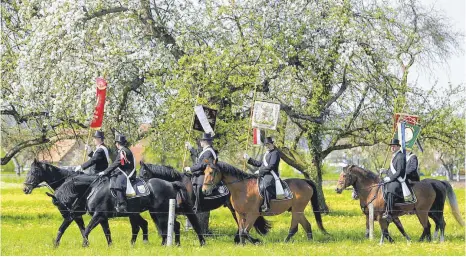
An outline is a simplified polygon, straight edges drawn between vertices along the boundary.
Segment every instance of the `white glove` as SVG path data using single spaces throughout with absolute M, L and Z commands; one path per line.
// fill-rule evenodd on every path
M 388 177 L 386 177 L 382 180 L 385 182 L 389 182 L 390 180 L 390 178 Z
M 247 160 L 249 159 L 249 155 L 246 153 L 244 153 L 243 158 Z
M 253 173 L 255 174 L 259 174 L 259 170 L 258 170 Z
M 185 145 L 186 149 L 191 150 L 192 148 L 191 144 L 189 142 L 185 142 Z
M 90 146 L 86 144 L 85 147 L 85 151 L 89 153 L 93 151 L 92 150 Z
M 82 170 L 82 167 L 80 165 L 76 167 L 74 171 L 77 172 Z
M 103 176 L 104 174 L 103 170 L 102 172 L 100 172 L 96 175 L 100 176 Z
M 191 171 L 190 167 L 184 167 L 183 171 L 184 170 L 186 172 L 190 172 Z

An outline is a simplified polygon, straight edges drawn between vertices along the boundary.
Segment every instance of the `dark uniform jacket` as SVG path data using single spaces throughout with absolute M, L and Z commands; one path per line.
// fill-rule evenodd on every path
M 398 195 L 398 196 L 402 197 L 403 195 L 402 191 L 401 184 L 398 180 L 398 177 L 404 178 L 406 169 L 406 159 L 405 154 L 400 151 L 398 151 L 392 160 L 392 164 L 397 173 L 393 174 L 390 168 L 388 172 L 388 176 L 391 180 L 385 185 L 386 189 L 386 193 L 387 192 Z
M 100 148 L 97 148 L 95 152 L 91 152 L 88 156 L 92 158 L 90 159 L 81 166 L 83 170 L 88 168 L 91 167 L 89 173 L 90 175 L 95 174 L 105 170 L 108 166 L 107 155 L 106 157 L 104 149 Z M 102 146 L 106 147 L 105 145 Z
M 114 174 L 118 174 L 120 172 L 117 168 L 121 169 L 123 171 L 128 175 L 135 169 L 135 161 L 132 152 L 126 147 L 122 147 L 118 152 L 117 156 L 115 160 L 108 168 L 104 170 L 104 175 L 108 175 L 115 170 Z M 137 172 L 133 173 L 132 177 L 136 177 L 135 176 Z M 125 155 L 126 159 L 124 157 L 122 161 L 122 159 Z
M 418 171 L 418 160 L 416 155 L 411 152 L 405 157 L 408 159 L 406 165 L 406 179 L 412 181 L 420 181 L 420 179 Z
M 193 166 L 189 167 L 194 176 L 193 177 L 193 184 L 201 185 L 203 184 L 204 176 L 204 171 L 207 166 L 207 164 L 204 160 L 208 160 L 208 162 L 213 162 L 213 161 L 218 159 L 217 156 L 217 151 L 211 146 L 209 146 L 205 149 L 209 148 L 212 149 L 215 153 L 215 155 L 209 150 L 204 151 L 204 149 L 197 149 L 197 150 L 193 148 L 189 151 L 191 151 L 191 155 L 196 154 L 200 154 Z
M 279 175 L 279 171 L 280 155 L 277 149 L 275 147 L 274 149 L 265 153 L 265 158 L 267 165 L 262 161 L 264 160 L 258 161 L 251 158 L 248 159 L 248 163 L 254 166 L 259 167 L 259 175 L 262 176 L 266 174 L 272 174 L 269 172 L 274 171 L 278 177 Z

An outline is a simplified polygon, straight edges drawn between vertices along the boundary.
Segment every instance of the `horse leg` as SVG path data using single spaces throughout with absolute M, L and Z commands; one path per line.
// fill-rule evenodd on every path
M 112 244 L 111 232 L 110 231 L 108 220 L 107 218 L 102 218 L 102 219 L 101 223 L 100 223 L 106 238 L 108 245 L 109 246 L 113 245 Z
M 178 246 L 182 245 L 180 243 L 180 224 L 179 222 L 175 220 L 174 228 L 175 236 L 175 244 Z
M 425 239 L 430 242 L 431 241 L 431 237 L 430 228 L 431 227 L 430 223 L 428 219 L 428 213 L 422 210 L 417 210 L 419 211 L 416 211 L 417 216 L 420 222 L 423 227 L 423 232 L 419 241 L 421 242 Z
M 148 243 L 148 222 L 139 214 L 138 214 L 134 217 L 138 219 L 138 221 L 139 225 L 142 230 L 143 236 L 143 243 Z
M 407 241 L 411 241 L 411 239 L 405 231 L 403 226 L 399 218 L 400 217 L 396 217 L 392 219 L 394 220 L 393 221 L 396 226 L 401 233 L 407 240 Z
M 245 245 L 244 236 L 243 238 L 244 231 L 243 231 L 245 220 L 245 219 L 244 215 L 240 214 L 241 213 L 236 212 L 236 214 L 238 222 L 238 231 L 240 242 L 240 244 Z
M 75 222 L 78 226 L 80 230 L 82 236 L 84 236 L 85 227 L 84 222 L 82 216 L 78 216 L 80 217 L 75 217 L 74 220 Z
M 56 239 L 54 241 L 54 247 L 58 247 L 60 243 L 61 238 L 65 231 L 68 227 L 71 224 L 72 220 L 66 219 L 64 219 L 60 227 L 59 228 Z
M 205 245 L 205 241 L 204 237 L 201 232 L 201 228 L 198 220 L 196 215 L 191 211 L 191 212 L 186 212 L 185 215 L 188 219 L 197 235 L 201 246 Z
M 238 220 L 236 216 L 235 212 L 232 206 L 231 205 L 231 204 L 228 200 L 227 206 L 230 210 L 233 217 L 237 225 L 237 228 L 238 226 Z M 237 229 L 236 233 L 235 234 L 234 240 L 235 244 L 239 244 L 240 243 L 239 230 L 240 229 Z
M 244 216 L 246 216 L 245 219 L 243 226 L 243 235 L 247 240 L 253 244 L 258 244 L 262 242 L 258 239 L 253 238 L 249 233 L 249 232 L 253 227 L 256 220 L 259 216 L 258 213 L 249 213 Z
M 85 247 L 86 247 L 89 245 L 88 236 L 93 229 L 100 223 L 103 218 L 100 214 L 101 213 L 94 213 L 94 214 L 85 230 L 83 238 L 83 242 L 82 246 Z
M 135 246 L 134 245 L 137 239 L 138 234 L 140 229 L 138 221 L 136 217 L 136 215 L 131 215 L 130 214 L 129 219 L 131 226 L 132 233 L 131 244 L 131 245 Z
M 393 240 L 389 234 L 388 228 L 388 224 L 387 220 L 381 218 L 381 215 L 379 218 L 378 216 L 379 224 L 381 228 L 382 233 L 380 242 L 381 246 L 384 242 L 385 237 L 389 242 L 393 242 Z
M 298 230 L 298 225 L 299 221 L 297 215 L 297 213 L 293 212 L 292 214 L 292 218 L 291 222 L 288 236 L 286 237 L 285 242 L 289 242 L 289 241 L 294 235 Z
M 446 224 L 445 220 L 444 219 L 443 214 L 442 212 L 442 217 L 440 223 L 440 242 L 444 242 L 445 240 L 444 235 Z
M 166 241 L 166 237 L 165 239 L 164 236 L 163 230 L 164 224 L 163 224 L 160 222 L 158 217 L 156 213 L 150 213 L 150 215 L 154 223 L 155 224 L 159 234 L 162 238 L 162 245 L 165 245 Z
M 300 219 L 300 223 L 303 228 L 306 232 L 307 238 L 308 240 L 312 240 L 313 238 L 312 230 L 311 225 L 307 219 L 304 215 L 304 211 L 301 215 L 302 215 Z

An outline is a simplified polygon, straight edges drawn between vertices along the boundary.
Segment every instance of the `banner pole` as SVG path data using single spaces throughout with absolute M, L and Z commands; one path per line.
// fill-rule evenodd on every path
M 257 83 L 254 88 L 253 100 L 252 103 L 250 113 L 250 119 L 248 123 L 247 137 L 246 146 L 246 153 L 248 150 L 250 134 L 250 129 L 252 122 L 254 107 L 256 96 Z M 247 160 L 245 159 L 244 158 L 243 167 L 244 172 L 246 169 L 246 164 Z
M 88 133 L 87 142 L 86 140 L 86 145 L 88 145 L 89 140 L 91 132 L 91 130 L 93 129 L 89 128 Z M 83 162 L 84 164 L 86 156 L 87 152 L 85 147 L 84 152 L 83 159 L 82 163 Z
M 193 114 L 195 114 L 194 109 L 197 104 L 200 92 L 200 86 L 198 86 L 198 88 L 194 106 L 193 109 Z M 194 120 L 195 119 L 193 116 L 191 123 L 189 132 L 188 137 L 188 141 L 191 137 L 191 136 L 193 128 Z M 182 166 L 182 170 L 185 166 L 185 165 L 187 150 L 185 146 L 184 148 L 184 154 Z

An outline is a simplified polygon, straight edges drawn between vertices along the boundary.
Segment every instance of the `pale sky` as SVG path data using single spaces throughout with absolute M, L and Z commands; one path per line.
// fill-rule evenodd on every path
M 430 88 L 437 80 L 438 84 L 438 87 L 446 87 L 450 81 L 453 85 L 457 85 L 466 81 L 465 72 L 466 67 L 465 64 L 465 58 L 466 46 L 463 38 L 463 52 L 455 56 L 451 56 L 448 60 L 446 65 L 439 66 L 429 71 L 424 70 L 418 66 L 414 67 L 414 72 L 411 73 L 408 78 L 411 82 L 418 80 L 418 85 L 424 88 Z M 465 18 L 466 8 L 466 0 L 422 0 L 422 3 L 427 6 L 431 6 L 434 5 L 435 9 L 443 11 L 445 16 L 446 16 L 450 19 L 454 29 L 461 32 L 466 36 L 466 22 Z

